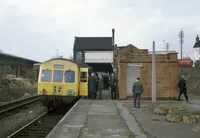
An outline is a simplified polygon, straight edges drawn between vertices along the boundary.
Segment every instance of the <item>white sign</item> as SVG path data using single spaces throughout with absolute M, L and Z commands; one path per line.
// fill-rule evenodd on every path
M 127 66 L 138 66 L 142 67 L 142 63 L 128 63 Z
M 85 63 L 113 63 L 113 51 L 86 51 L 85 54 Z

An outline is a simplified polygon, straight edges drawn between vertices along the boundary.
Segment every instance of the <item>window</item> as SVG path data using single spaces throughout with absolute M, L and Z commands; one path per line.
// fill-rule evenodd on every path
M 52 70 L 42 70 L 42 74 L 41 79 L 42 82 L 51 82 Z
M 61 70 L 54 70 L 54 73 L 53 82 L 63 82 L 63 71 Z
M 87 82 L 87 72 L 81 72 L 80 77 L 81 82 Z
M 76 53 L 76 59 L 82 61 L 83 59 L 83 53 L 80 51 Z
M 74 83 L 75 81 L 75 72 L 73 71 L 66 71 L 65 74 L 65 82 L 70 83 Z

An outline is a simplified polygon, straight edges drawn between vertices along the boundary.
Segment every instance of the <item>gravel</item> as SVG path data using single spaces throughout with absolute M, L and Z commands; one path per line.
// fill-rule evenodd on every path
M 17 113 L 4 118 L 0 120 L 0 127 L 1 125 L 0 134 L 0 138 L 3 138 L 8 136 L 25 125 L 45 112 L 46 112 L 46 108 L 39 102 L 38 102 L 31 105 L 25 107 L 21 109 Z

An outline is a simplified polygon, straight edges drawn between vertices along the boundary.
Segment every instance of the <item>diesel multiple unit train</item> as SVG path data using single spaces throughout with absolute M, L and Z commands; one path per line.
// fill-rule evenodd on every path
M 47 61 L 46 61 L 41 64 L 40 67 L 38 82 L 38 95 L 43 103 L 43 105 L 47 107 L 49 109 L 54 107 L 62 103 L 68 103 L 73 101 L 81 96 L 88 96 L 88 73 L 89 69 L 88 67 L 84 67 L 79 65 L 74 62 L 67 59 L 52 59 Z

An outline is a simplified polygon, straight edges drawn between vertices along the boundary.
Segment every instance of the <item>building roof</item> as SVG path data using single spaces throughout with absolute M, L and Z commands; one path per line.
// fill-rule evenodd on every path
M 200 48 L 200 41 L 198 41 L 198 43 L 197 41 L 193 47 L 194 48 Z
M 25 60 L 30 62 L 39 63 L 41 62 L 37 61 L 25 58 L 17 56 L 10 54 L 2 52 L 0 52 L 0 55 L 5 56 L 7 56 L 19 59 Z
M 177 52 L 175 51 L 155 51 L 155 54 L 177 54 Z M 148 54 L 153 54 L 153 51 L 148 51 Z
M 113 48 L 112 41 L 112 37 L 75 37 L 74 44 L 74 50 L 112 50 Z

